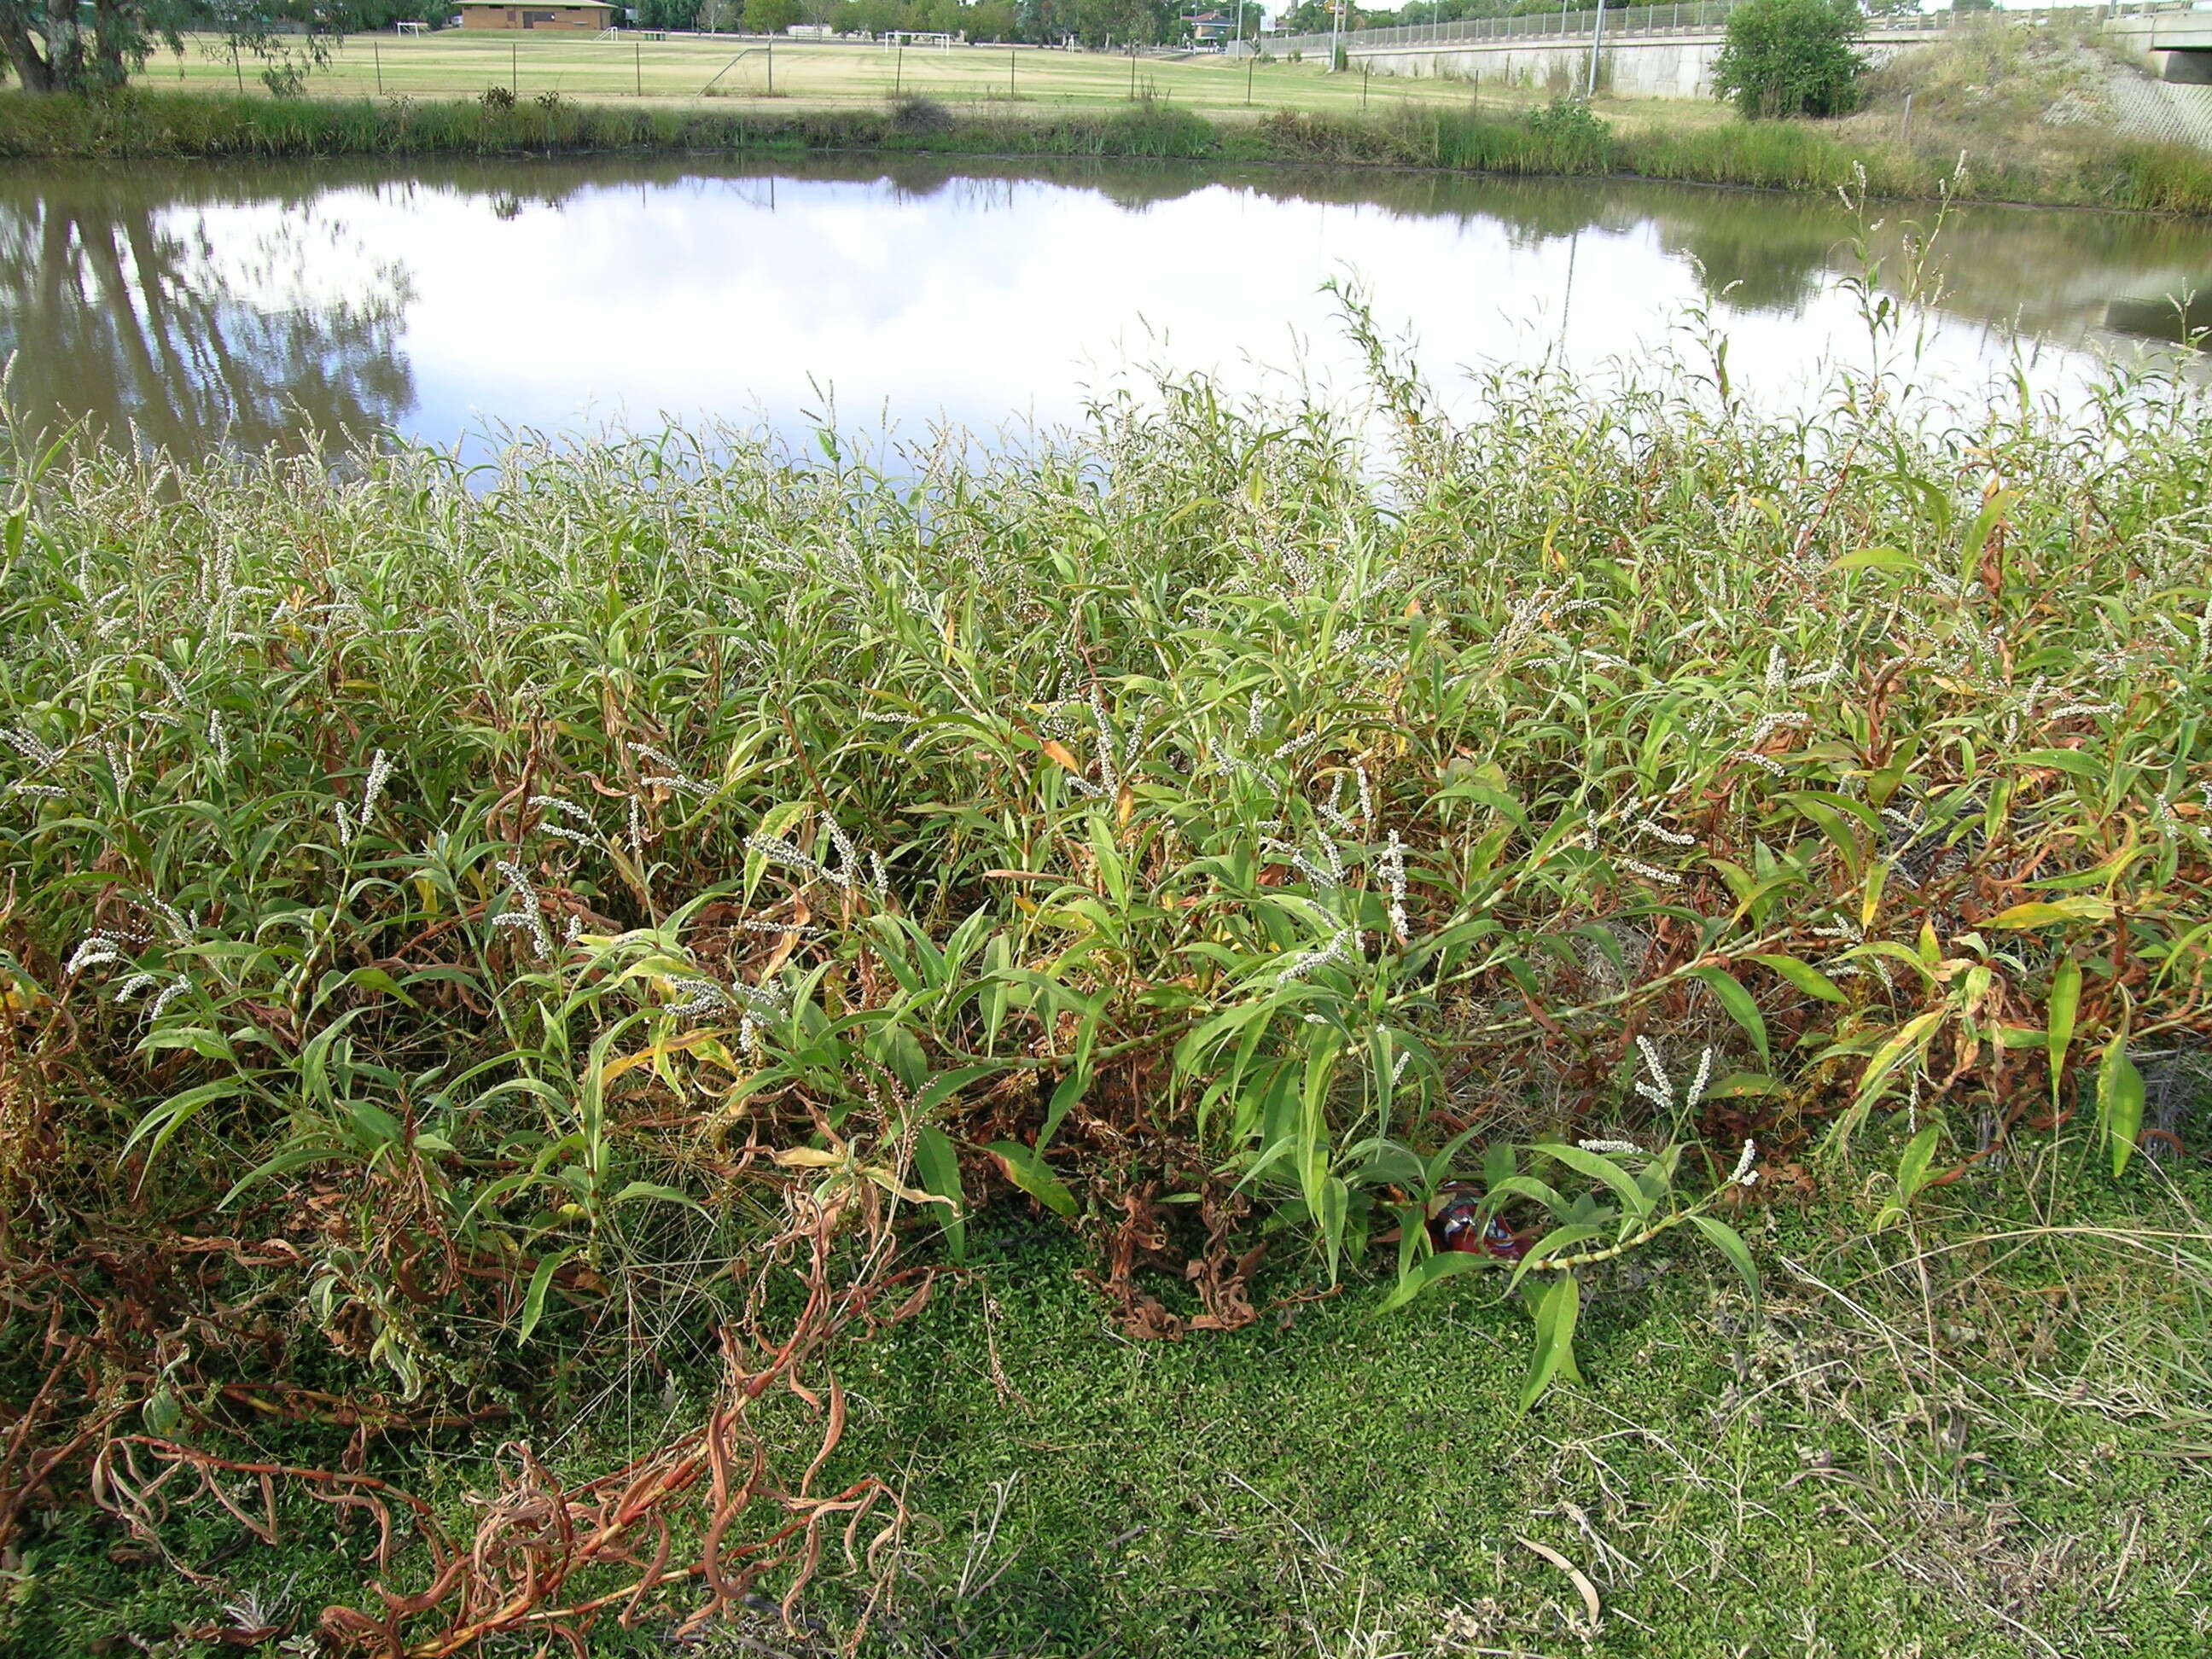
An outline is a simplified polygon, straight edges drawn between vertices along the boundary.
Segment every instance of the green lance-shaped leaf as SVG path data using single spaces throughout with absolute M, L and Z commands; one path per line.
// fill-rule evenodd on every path
M 1917 1133 L 1908 1144 L 1900 1158 L 1897 1176 L 1898 1189 L 1900 1199 L 1909 1200 L 1917 1195 L 1928 1182 L 1929 1168 L 1942 1126 L 1932 1121 Z
M 2065 1059 L 2075 1026 L 2081 986 L 2081 972 L 2079 962 L 2069 956 L 2060 962 L 2054 972 L 2049 1002 L 2046 1031 L 2051 1087 L 2054 1107 L 2059 1099 Z
M 2145 1100 L 2145 1087 L 2141 1073 L 2127 1054 L 2124 1033 L 2114 1036 L 2106 1047 L 2100 1060 L 2098 1079 L 2098 1119 L 2109 1141 L 2114 1177 L 2123 1175 L 2140 1138 Z
M 1544 1143 L 1536 1151 L 1607 1187 L 1620 1198 L 1629 1218 L 1640 1222 L 1650 1209 L 1650 1201 L 1631 1175 L 1605 1156 L 1564 1143 Z
M 1501 1267 L 1500 1260 L 1479 1252 L 1448 1251 L 1431 1255 L 1409 1271 L 1402 1273 L 1392 1290 L 1377 1308 L 1378 1314 L 1390 1312 L 1407 1304 L 1444 1279 L 1482 1269 Z
M 948 1202 L 948 1213 L 942 1224 L 951 1255 L 956 1262 L 965 1260 L 964 1200 L 956 1151 L 950 1138 L 934 1125 L 924 1125 L 917 1131 L 915 1146 L 915 1168 L 923 1190 Z
M 1719 967 L 1706 967 L 1693 969 L 1693 976 L 1708 985 L 1729 1015 L 1750 1036 L 1764 1063 L 1771 1063 L 1768 1033 L 1764 1019 L 1751 994 L 1735 977 Z
M 1917 1015 L 1887 1037 L 1869 1060 L 1853 1102 L 1832 1132 L 1832 1139 L 1839 1148 L 1848 1146 L 1849 1140 L 1895 1073 L 1910 1058 L 1917 1059 L 1924 1050 L 1947 1010 L 1938 1007 Z
M 1733 1227 L 1711 1216 L 1692 1213 L 1688 1218 L 1728 1259 L 1743 1279 L 1756 1307 L 1760 1298 L 1760 1285 L 1756 1268 L 1745 1242 Z
M 673 1203 L 689 1207 L 703 1215 L 708 1213 L 703 1205 L 692 1196 L 668 1185 L 633 1179 L 626 1184 L 610 1200 L 611 1206 L 617 1206 L 643 1201 Z
M 1011 1181 L 1021 1189 L 1062 1217 L 1073 1217 L 1078 1206 L 1074 1196 L 1034 1149 L 1012 1140 L 1000 1140 L 990 1143 L 985 1149 L 996 1158 Z
M 1524 1253 L 1510 1276 L 1508 1288 L 1516 1286 L 1533 1268 L 1583 1243 L 1606 1237 L 1606 1228 L 1593 1224 L 1576 1223 L 1553 1229 Z M 1571 1276 L 1571 1269 L 1565 1270 Z
M 542 1258 L 534 1270 L 525 1296 L 521 1323 L 517 1338 L 518 1344 L 526 1342 L 542 1317 L 546 1298 L 558 1270 L 577 1253 L 573 1246 Z
M 1771 969 L 1798 990 L 1820 1000 L 1838 1004 L 1848 1004 L 1849 999 L 1845 993 L 1817 969 L 1799 959 L 1783 954 L 1757 954 L 1750 958 Z
M 1580 1382 L 1581 1378 L 1573 1354 L 1573 1339 L 1579 1310 L 1579 1283 L 1574 1273 L 1563 1273 L 1540 1297 L 1535 1306 L 1535 1350 L 1519 1401 L 1519 1411 L 1524 1415 L 1556 1381 Z
M 2030 929 L 2075 921 L 2100 921 L 2110 920 L 2117 909 L 2111 900 L 2094 896 L 2081 895 L 2050 902 L 2033 901 L 2014 905 L 1978 923 L 1981 929 L 2009 931 Z

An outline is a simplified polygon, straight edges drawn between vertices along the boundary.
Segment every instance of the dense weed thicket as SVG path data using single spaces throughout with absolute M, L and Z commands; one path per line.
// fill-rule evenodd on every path
M 655 108 L 571 100 L 261 100 L 148 91 L 96 99 L 0 94 L 0 157 L 177 158 L 534 155 L 641 149 L 690 153 L 835 150 L 1276 161 L 1420 167 L 1539 176 L 1620 175 L 1758 188 L 1828 191 L 1862 182 L 1877 195 L 2044 202 L 2190 214 L 2212 213 L 2212 157 L 2185 146 L 2123 140 L 2095 129 L 2070 129 L 2024 147 L 2011 134 L 1970 134 L 1962 153 L 1948 133 L 1908 149 L 1863 127 L 1839 132 L 1798 121 L 1618 129 L 1570 106 L 1579 115 L 1403 106 L 1359 118 L 1277 111 L 1248 122 L 1213 119 L 1153 100 L 1112 112 L 1034 112 L 908 99 L 886 109 L 763 111 Z
M 1571 1372 L 1574 1267 L 1688 1223 L 1750 1270 L 1728 1215 L 1810 1189 L 1891 1118 L 1911 1132 L 1897 1201 L 2071 1121 L 2094 1131 L 2100 1180 L 2160 1133 L 2159 1070 L 2204 1036 L 2212 916 L 2212 595 L 2206 557 L 2212 409 L 2172 382 L 2114 380 L 2075 417 L 2012 403 L 1955 426 L 1903 412 L 1893 368 L 1847 382 L 1814 417 L 1775 422 L 1735 401 L 1724 368 L 1601 393 L 1546 371 L 1496 376 L 1471 417 L 1449 419 L 1355 313 L 1388 455 L 1316 407 L 1234 406 L 1202 380 L 1101 404 L 1088 432 L 980 461 L 948 443 L 886 477 L 825 435 L 811 456 L 710 434 L 512 451 L 476 474 L 428 451 L 185 465 L 94 447 L 11 453 L 0 581 L 0 1151 L 9 1399 L 0 1532 L 78 1487 L 144 1529 L 192 1494 L 255 1521 L 254 1485 L 287 1481 L 422 1533 L 428 1563 L 374 1609 L 328 1614 L 333 1635 L 423 1653 L 690 1596 L 722 1606 L 768 1571 L 804 1576 L 828 1534 L 896 1524 L 896 1496 L 755 1460 L 747 1411 L 774 1387 L 823 1404 L 825 1455 L 845 1407 L 810 1363 L 838 1333 L 896 1316 L 993 1196 L 1059 1212 L 1096 1244 L 1098 1284 L 1128 1330 L 1153 1336 L 1249 1322 L 1259 1244 L 1410 1293 L 1461 1266 L 1527 1273 L 1540 1318 L 1528 1400 Z M 369 1448 L 706 1363 L 729 1377 L 712 1417 L 601 1483 L 566 1493 L 528 1456 L 468 1548 L 363 1464 Z M 1472 1190 L 1497 1248 L 1431 1254 L 1429 1213 Z M 258 1424 L 330 1441 L 292 1462 L 242 1450 Z

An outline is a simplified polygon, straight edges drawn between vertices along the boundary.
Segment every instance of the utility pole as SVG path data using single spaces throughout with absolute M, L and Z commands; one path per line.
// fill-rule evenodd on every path
M 1332 9 L 1332 27 L 1329 71 L 1334 74 L 1337 67 L 1338 55 L 1340 51 L 1344 6 L 1346 0 L 1334 0 Z
M 1589 62 L 1586 99 L 1594 98 L 1603 30 L 1603 23 L 1606 9 L 1604 0 L 1599 0 Z

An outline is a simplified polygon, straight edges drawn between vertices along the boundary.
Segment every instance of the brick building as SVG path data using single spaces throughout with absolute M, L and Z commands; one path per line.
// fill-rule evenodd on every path
M 535 29 L 596 33 L 612 26 L 617 16 L 617 8 L 603 0 L 558 0 L 558 3 L 532 6 L 505 3 L 505 0 L 460 0 L 459 8 L 464 30 Z

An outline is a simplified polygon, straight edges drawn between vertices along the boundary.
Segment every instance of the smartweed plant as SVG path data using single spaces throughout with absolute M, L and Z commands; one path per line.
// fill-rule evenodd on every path
M 986 1203 L 1035 1204 L 1106 1239 L 1130 1319 L 1146 1261 L 1202 1288 L 1212 1327 L 1249 1322 L 1254 1237 L 1287 1239 L 1316 1284 L 1391 1273 L 1402 1299 L 1477 1261 L 1427 1246 L 1430 1210 L 1475 1169 L 1539 1327 L 1527 1401 L 1568 1377 L 1593 1271 L 1660 1237 L 1700 1237 L 1752 1279 L 1729 1211 L 1825 1179 L 1896 1125 L 1912 1194 L 1978 1176 L 2023 1138 L 2093 1135 L 2080 1179 L 2134 1179 L 2146 1098 L 2140 1058 L 2205 1037 L 2212 886 L 2212 605 L 2204 516 L 2212 410 L 2157 367 L 2117 368 L 2075 414 L 2011 398 L 1934 421 L 1894 356 L 1803 416 L 1757 416 L 1714 370 L 1593 390 L 1549 368 L 1491 373 L 1468 418 L 1450 417 L 1355 304 L 1382 420 L 1231 399 L 1202 378 L 1101 400 L 1088 429 L 981 457 L 948 439 L 873 471 L 833 431 L 806 455 L 726 431 L 514 447 L 478 472 L 422 450 L 188 465 L 82 444 L 9 451 L 0 584 L 1 1166 L 15 1259 L 97 1279 L 100 1229 L 235 1247 L 234 1290 L 299 1310 L 261 1337 L 119 1352 L 113 1386 L 221 1418 L 220 1368 L 343 1372 L 348 1387 L 462 1400 L 584 1374 L 617 1389 L 715 1356 L 735 1289 L 770 1272 L 796 1204 L 862 1237 L 967 1250 Z

